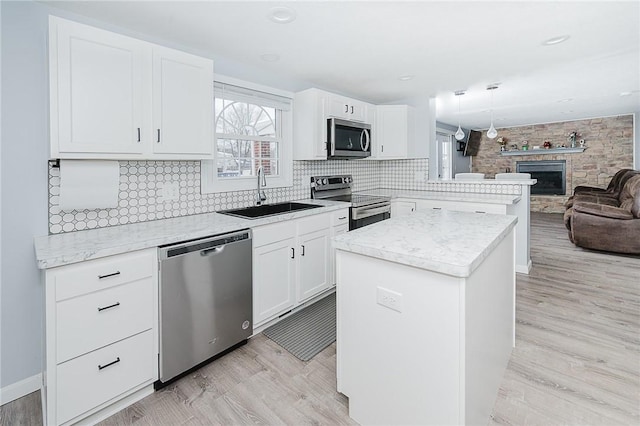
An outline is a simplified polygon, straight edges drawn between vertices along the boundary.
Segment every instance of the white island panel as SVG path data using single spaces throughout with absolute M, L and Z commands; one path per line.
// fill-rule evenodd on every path
M 335 239 L 337 262 L 337 366 L 338 390 L 349 397 L 349 415 L 361 424 L 487 424 L 514 343 L 515 317 L 515 218 L 509 216 L 440 211 L 419 213 L 378 223 Z M 438 261 L 463 255 L 453 265 L 437 266 Z M 459 235 L 468 235 L 466 240 L 455 240 Z

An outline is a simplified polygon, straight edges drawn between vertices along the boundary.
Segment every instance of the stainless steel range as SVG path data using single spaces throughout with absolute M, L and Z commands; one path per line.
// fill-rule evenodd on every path
M 311 177 L 311 198 L 316 199 L 324 199 L 328 200 L 350 202 L 351 204 L 350 212 L 349 231 L 358 228 L 383 220 L 390 218 L 391 205 L 391 201 L 390 197 L 359 194 L 352 194 L 352 187 L 353 179 L 351 175 L 338 175 L 334 176 L 323 176 Z

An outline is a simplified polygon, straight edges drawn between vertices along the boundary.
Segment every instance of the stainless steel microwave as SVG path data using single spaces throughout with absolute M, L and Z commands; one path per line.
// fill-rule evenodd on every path
M 328 159 L 356 159 L 369 157 L 371 154 L 371 125 L 364 123 L 357 122 L 335 118 L 331 118 L 327 120 L 328 154 Z

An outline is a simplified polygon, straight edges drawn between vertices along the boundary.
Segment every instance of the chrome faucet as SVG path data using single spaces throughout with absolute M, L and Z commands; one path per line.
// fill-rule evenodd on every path
M 262 188 L 266 187 L 266 177 L 263 171 L 262 166 L 259 166 L 257 173 L 257 188 L 256 201 L 256 205 L 261 205 L 267 198 L 265 193 Z

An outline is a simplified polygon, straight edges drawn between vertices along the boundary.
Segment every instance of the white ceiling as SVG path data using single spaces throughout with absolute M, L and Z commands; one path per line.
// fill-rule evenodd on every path
M 490 83 L 502 83 L 494 93 L 493 107 L 496 128 L 621 114 L 640 111 L 640 1 L 582 1 L 559 2 L 417 1 L 324 1 L 320 2 L 224 1 L 140 1 L 136 2 L 80 1 L 67 2 L 45 1 L 49 5 L 93 18 L 98 21 L 204 54 L 216 59 L 216 72 L 292 91 L 314 86 L 375 103 L 423 102 L 428 97 L 437 97 L 437 120 L 458 125 L 458 103 L 453 91 L 465 89 L 468 93 L 460 98 L 462 127 L 481 129 L 489 127 L 490 94 L 485 88 Z M 288 24 L 273 23 L 269 18 L 272 8 L 283 5 L 295 11 L 296 19 Z M 542 41 L 561 35 L 571 36 L 565 43 L 543 47 Z M 276 54 L 281 58 L 274 63 L 260 59 L 263 54 Z M 402 81 L 397 78 L 403 75 L 414 75 L 412 80 Z

